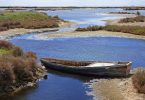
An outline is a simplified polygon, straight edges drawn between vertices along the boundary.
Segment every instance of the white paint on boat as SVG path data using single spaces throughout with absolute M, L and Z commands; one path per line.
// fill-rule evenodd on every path
M 113 63 L 107 63 L 99 62 L 95 62 L 97 63 L 93 63 L 85 67 L 94 67 L 107 66 L 112 66 L 117 64 Z

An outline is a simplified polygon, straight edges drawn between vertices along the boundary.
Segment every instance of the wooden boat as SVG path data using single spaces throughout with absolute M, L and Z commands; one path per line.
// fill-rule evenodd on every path
M 70 73 L 80 74 L 87 75 L 91 75 L 95 76 L 93 75 L 100 77 L 104 76 L 105 78 L 105 76 L 110 77 L 124 77 L 128 75 L 129 75 L 131 68 L 132 63 L 130 62 L 104 62 L 88 61 L 75 61 L 65 60 L 50 58 L 43 58 L 40 60 L 42 64 L 44 67 L 52 69 L 65 72 Z

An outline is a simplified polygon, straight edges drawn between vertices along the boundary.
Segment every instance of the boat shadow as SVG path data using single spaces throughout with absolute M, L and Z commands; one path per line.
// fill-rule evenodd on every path
M 67 73 L 55 70 L 51 69 L 47 69 L 48 75 L 49 78 L 49 74 L 56 75 L 57 76 L 66 77 L 79 80 L 83 82 L 88 82 L 93 79 L 95 79 L 95 77 L 93 76 L 80 75 L 71 73 Z

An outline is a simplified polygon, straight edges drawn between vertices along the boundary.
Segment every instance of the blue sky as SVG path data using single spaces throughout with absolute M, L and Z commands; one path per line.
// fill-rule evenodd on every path
M 145 6 L 145 0 L 0 0 L 0 6 Z

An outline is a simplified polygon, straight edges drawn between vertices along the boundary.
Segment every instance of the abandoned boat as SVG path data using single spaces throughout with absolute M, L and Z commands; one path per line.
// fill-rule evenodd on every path
M 75 61 L 65 60 L 50 58 L 44 58 L 40 59 L 40 60 L 43 66 L 46 66 L 44 67 L 52 69 L 65 72 L 70 73 L 80 74 L 87 75 L 91 75 L 95 76 L 93 75 L 100 77 L 104 76 L 115 77 L 125 77 L 129 75 L 131 68 L 132 62 L 104 62 L 88 61 Z

